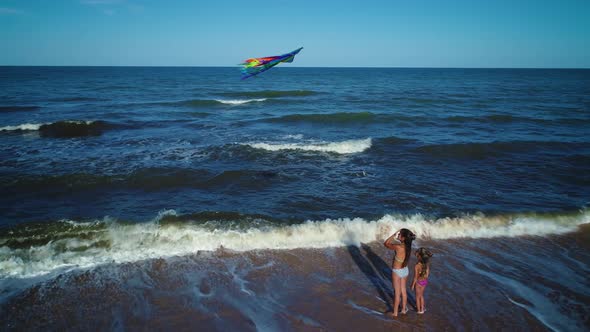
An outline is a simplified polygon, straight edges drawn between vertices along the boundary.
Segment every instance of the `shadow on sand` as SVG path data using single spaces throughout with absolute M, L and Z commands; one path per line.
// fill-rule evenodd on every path
M 349 253 L 356 264 L 369 280 L 376 290 L 379 296 L 386 305 L 387 307 L 387 311 L 393 311 L 393 289 L 391 283 L 391 279 L 392 271 L 389 265 L 366 244 L 360 244 L 364 252 L 364 255 L 358 247 L 352 245 L 347 247 Z M 408 304 L 415 308 L 415 301 L 414 297 L 410 292 L 409 285 L 407 285 Z

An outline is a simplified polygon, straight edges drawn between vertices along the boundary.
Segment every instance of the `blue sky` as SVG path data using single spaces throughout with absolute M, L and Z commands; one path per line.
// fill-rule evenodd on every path
M 290 66 L 396 67 L 513 67 L 590 68 L 590 0 L 533 1 L 525 0 L 386 0 L 341 1 L 327 0 L 271 0 L 261 1 L 215 0 L 211 1 L 115 0 L 0 0 L 0 65 L 109 65 L 160 66 L 233 66 L 245 58 L 281 54 L 303 46 L 303 50 Z

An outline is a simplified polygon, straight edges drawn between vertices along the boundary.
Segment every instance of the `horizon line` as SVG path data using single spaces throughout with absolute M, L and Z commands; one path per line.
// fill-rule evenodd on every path
M 290 66 L 286 67 L 282 66 L 275 69 L 286 68 L 322 68 L 345 69 L 538 69 L 561 70 L 588 70 L 590 67 L 454 67 L 432 66 Z M 189 65 L 6 65 L 0 64 L 0 67 L 100 67 L 109 68 L 118 67 L 141 68 L 240 68 L 240 65 L 230 66 L 211 66 Z

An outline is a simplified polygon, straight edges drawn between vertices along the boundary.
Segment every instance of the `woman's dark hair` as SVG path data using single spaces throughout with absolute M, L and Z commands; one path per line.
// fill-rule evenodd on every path
M 421 264 L 421 269 L 419 273 L 419 277 L 423 278 L 426 274 L 428 270 L 430 258 L 434 255 L 426 248 L 422 247 L 415 251 L 418 257 L 418 260 Z
M 410 230 L 403 228 L 400 231 L 400 235 L 404 238 L 403 242 L 405 246 L 405 256 L 403 264 L 402 262 L 402 267 L 406 267 L 408 265 L 409 259 L 411 255 L 411 251 L 412 241 L 416 238 L 415 234 L 410 231 Z

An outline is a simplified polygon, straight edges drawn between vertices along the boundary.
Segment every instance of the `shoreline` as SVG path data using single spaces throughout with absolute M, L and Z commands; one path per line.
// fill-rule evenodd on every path
M 548 237 L 495 238 L 491 239 L 459 239 L 443 241 L 417 241 L 414 247 L 427 246 L 434 252 L 430 282 L 425 294 L 427 313 L 418 316 L 413 308 L 414 298 L 409 288 L 412 274 L 408 278 L 409 314 L 392 319 L 380 314 L 390 309 L 392 301 L 390 273 L 391 254 L 377 242 L 355 246 L 321 249 L 263 250 L 236 252 L 224 249 L 185 256 L 98 267 L 88 271 L 65 274 L 41 285 L 34 286 L 0 306 L 6 330 L 37 329 L 84 329 L 196 327 L 205 330 L 224 330 L 230 328 L 241 330 L 324 330 L 404 328 L 424 330 L 456 328 L 468 330 L 565 330 L 583 330 L 589 323 L 590 313 L 586 304 L 590 299 L 584 275 L 578 275 L 590 267 L 590 225 L 581 225 L 577 232 Z M 554 266 L 539 265 L 553 255 Z M 565 278 L 551 279 L 554 271 L 561 271 Z

